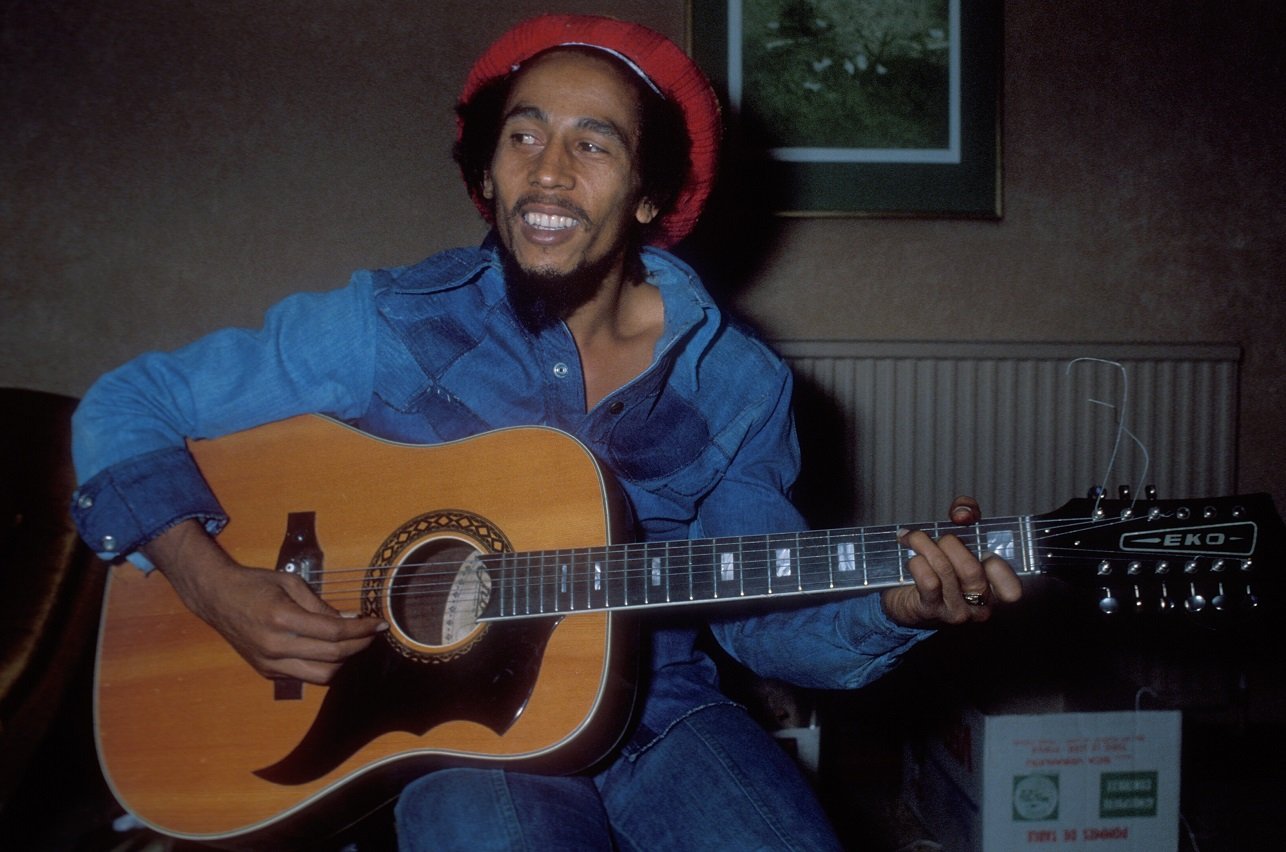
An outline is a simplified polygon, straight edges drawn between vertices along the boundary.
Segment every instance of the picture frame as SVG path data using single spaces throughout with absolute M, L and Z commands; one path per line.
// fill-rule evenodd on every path
M 1001 219 L 1002 214 L 1001 113 L 1002 14 L 1000 0 L 688 0 L 688 50 L 720 92 L 738 162 L 760 184 L 768 206 L 778 215 Z

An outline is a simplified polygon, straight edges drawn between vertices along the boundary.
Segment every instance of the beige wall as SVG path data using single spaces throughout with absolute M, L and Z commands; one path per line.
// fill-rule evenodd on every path
M 219 325 L 255 323 L 264 308 L 291 290 L 341 285 L 353 267 L 410 262 L 438 248 L 477 241 L 483 232 L 449 161 L 453 98 L 470 58 L 506 26 L 547 3 L 390 0 L 185 3 L 4 0 L 0 241 L 0 383 L 80 394 L 98 373 L 147 348 L 171 347 Z M 1277 259 L 1286 246 L 1286 113 L 1281 109 L 1283 14 L 1276 0 L 1010 2 L 1005 3 L 1004 149 L 1005 213 L 1003 221 L 774 220 L 747 261 L 710 264 L 739 274 L 716 282 L 748 316 L 776 337 L 936 340 L 1219 341 L 1244 346 L 1240 486 L 1271 491 L 1286 505 L 1285 445 L 1286 285 Z M 576 11 L 605 10 L 683 37 L 684 1 L 563 3 Z M 733 255 L 749 242 L 734 239 L 718 250 Z

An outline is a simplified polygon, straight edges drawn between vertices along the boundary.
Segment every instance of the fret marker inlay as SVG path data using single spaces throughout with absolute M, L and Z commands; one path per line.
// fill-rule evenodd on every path
M 781 548 L 776 551 L 776 577 L 786 577 L 791 576 L 792 572 L 791 559 L 791 550 L 788 548 Z
M 856 571 L 856 559 L 855 544 L 852 542 L 842 542 L 837 545 L 837 563 L 839 572 L 851 572 Z
M 987 550 L 1012 563 L 1016 562 L 1014 533 L 1010 530 L 998 530 L 987 532 Z
M 720 580 L 723 582 L 731 582 L 735 580 L 736 576 L 735 555 L 731 552 L 722 552 L 720 555 Z

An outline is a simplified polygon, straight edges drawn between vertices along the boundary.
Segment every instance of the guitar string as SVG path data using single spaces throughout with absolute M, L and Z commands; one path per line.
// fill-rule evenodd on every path
M 682 590 L 690 586 L 695 596 L 703 600 L 715 598 L 717 589 L 731 588 L 751 596 L 763 594 L 820 591 L 829 589 L 858 591 L 865 587 L 876 588 L 911 581 L 905 573 L 885 568 L 862 577 L 830 577 L 828 560 L 817 558 L 810 563 L 801 560 L 800 572 L 765 579 L 767 574 L 758 574 L 743 582 L 740 576 L 730 580 L 715 580 L 710 570 L 672 570 L 650 586 L 665 585 L 682 598 Z M 533 602 L 583 598 L 591 588 L 596 597 L 608 597 L 615 589 L 617 595 L 635 586 L 641 589 L 649 579 L 647 571 L 627 570 L 602 578 L 583 573 L 561 576 L 551 570 L 504 581 L 506 593 L 525 597 L 531 590 Z M 418 575 L 409 581 L 389 585 L 387 579 L 350 581 L 346 587 L 329 586 L 326 590 L 327 598 L 334 603 L 347 599 L 357 601 L 374 591 L 384 598 L 444 595 L 456 581 L 455 569 L 447 569 L 436 575 Z M 771 560 L 745 563 L 742 574 L 772 569 Z M 1088 554 L 1078 550 L 1065 552 L 1083 559 Z M 1049 553 L 1050 558 L 1058 558 L 1058 553 Z M 493 578 L 493 586 L 502 581 Z
M 519 559 L 533 559 L 540 574 L 529 574 L 517 580 L 507 579 L 507 591 L 521 595 L 555 585 L 582 590 L 596 579 L 605 587 L 649 580 L 653 570 L 649 562 L 658 550 L 677 551 L 677 562 L 701 563 L 700 570 L 669 569 L 669 560 L 665 560 L 671 586 L 692 581 L 702 588 L 714 585 L 713 577 L 720 567 L 703 561 L 726 549 L 744 551 L 749 543 L 754 545 L 754 555 L 737 566 L 738 580 L 748 573 L 755 582 L 778 565 L 775 557 L 763 548 L 776 535 L 797 543 L 792 575 L 771 578 L 786 581 L 777 585 L 782 593 L 790 592 L 791 577 L 818 577 L 835 572 L 833 552 L 814 553 L 822 541 L 832 546 L 840 535 L 862 533 L 867 540 L 877 536 L 889 537 L 893 527 L 870 529 L 808 531 L 797 534 L 754 535 L 702 541 L 694 545 L 682 540 L 535 551 L 481 554 L 493 571 L 515 573 Z M 362 601 L 374 589 L 384 598 L 444 594 L 455 582 L 461 566 L 457 560 L 434 560 L 378 566 L 323 569 L 326 597 L 333 603 Z M 1041 524 L 1035 542 L 1044 557 L 1077 556 L 1083 560 L 1119 555 L 1115 548 L 1039 547 L 1040 540 L 1067 537 L 1080 529 L 1098 532 L 1105 528 L 1134 518 L 1096 521 L 1077 519 Z M 907 550 L 900 544 L 881 547 L 864 549 L 867 585 L 893 585 L 908 580 L 901 561 Z M 394 576 L 409 571 L 413 579 L 398 582 L 386 575 L 373 579 L 367 575 L 380 568 Z M 976 526 L 979 532 L 1011 528 L 1010 522 L 982 523 Z M 897 569 L 876 566 L 873 577 L 870 563 L 897 557 Z M 581 570 L 560 575 L 556 565 L 577 563 Z M 596 562 L 602 571 L 597 577 L 584 568 Z M 842 584 L 838 589 L 861 590 L 861 584 Z M 811 586 L 803 591 L 823 590 Z
M 662 541 L 528 551 L 501 552 L 480 554 L 484 560 L 512 561 L 524 558 L 539 558 L 547 563 L 559 553 L 572 558 L 589 554 L 602 554 L 601 561 L 609 575 L 613 566 L 624 565 L 626 573 L 655 550 L 687 550 L 689 554 L 710 555 L 727 549 L 745 551 L 752 542 L 759 551 L 767 539 L 774 537 L 799 541 L 797 550 L 816 549 L 818 540 L 834 541 L 859 530 L 827 530 L 780 534 L 762 534 L 689 542 L 685 540 Z M 400 570 L 441 568 L 440 576 L 455 577 L 461 565 L 457 559 L 361 566 L 348 568 L 326 568 L 324 572 L 327 577 L 337 574 L 367 573 L 373 570 L 387 568 Z M 883 558 L 906 551 L 902 545 L 896 544 L 892 547 L 868 548 L 864 551 L 868 558 Z M 830 560 L 833 556 L 829 553 L 810 557 L 815 560 Z M 895 528 L 889 526 L 878 535 L 891 536 Z M 773 558 L 768 556 L 761 565 L 772 564 Z M 997 523 L 995 529 L 1007 529 L 1008 525 Z M 873 536 L 868 527 L 865 536 L 868 540 Z M 756 562 L 743 563 L 754 567 Z M 644 573 L 651 569 L 636 569 Z
M 1117 361 L 1089 356 L 1083 356 L 1071 360 L 1066 366 L 1065 375 L 1069 375 L 1077 364 L 1086 363 L 1096 363 L 1114 368 L 1119 372 L 1121 389 L 1119 405 L 1087 396 L 1086 402 L 1091 405 L 1097 405 L 1114 411 L 1117 417 L 1115 438 L 1101 482 L 1106 483 L 1110 481 L 1121 450 L 1122 438 L 1129 438 L 1139 450 L 1142 458 L 1142 466 L 1138 479 L 1140 483 L 1146 482 L 1150 464 L 1150 452 L 1143 440 L 1125 425 L 1130 406 L 1130 380 L 1129 372 L 1123 364 Z M 1100 506 L 1106 492 L 1101 488 L 1095 498 L 1095 508 Z M 1142 491 L 1136 490 L 1132 494 L 1131 509 L 1137 504 Z
M 764 550 L 763 543 L 767 538 L 780 537 L 801 542 L 797 550 L 816 549 L 818 540 L 825 539 L 832 544 L 856 530 L 823 530 L 781 534 L 762 534 L 691 542 L 680 540 L 550 549 L 534 551 L 497 552 L 480 554 L 484 560 L 512 561 L 523 558 L 540 558 L 547 563 L 559 553 L 573 558 L 587 554 L 602 554 L 601 562 L 607 566 L 626 564 L 626 570 L 652 551 L 665 549 L 682 550 L 685 546 L 690 554 L 713 554 L 728 549 L 745 551 L 750 542 L 759 550 Z M 347 568 L 327 568 L 325 574 L 363 573 L 382 568 L 398 570 L 441 567 L 446 576 L 455 576 L 461 563 L 455 559 L 362 566 Z M 890 547 L 864 550 L 868 557 L 882 558 L 907 550 L 900 543 Z M 1076 531 L 1070 528 L 1043 533 L 1045 539 L 1064 537 Z M 1085 529 L 1100 531 L 1110 522 L 1100 521 Z M 829 560 L 834 556 L 828 553 L 811 558 Z M 889 536 L 894 527 L 887 527 L 879 535 Z M 1008 529 L 1008 525 L 995 524 L 995 529 Z M 768 557 L 764 564 L 772 563 L 772 557 Z M 868 532 L 864 536 L 869 540 L 873 535 Z M 1112 547 L 1102 552 L 1115 552 Z M 1063 522 L 1075 525 L 1078 521 Z M 1048 529 L 1052 526 L 1045 523 L 1044 528 Z
M 645 576 L 651 572 L 650 566 L 639 567 L 641 554 L 646 559 L 648 549 L 636 544 L 601 547 L 577 548 L 526 553 L 487 554 L 483 558 L 502 563 L 491 568 L 513 569 L 515 560 L 526 558 L 539 559 L 538 566 L 548 566 L 565 558 L 569 566 L 573 561 L 583 565 L 589 555 L 598 557 L 587 562 L 598 563 L 603 572 L 597 578 L 606 582 L 619 582 L 621 578 L 630 579 L 630 575 Z M 396 571 L 429 569 L 414 576 L 420 581 L 401 584 L 400 594 L 418 594 L 446 588 L 456 579 L 460 564 L 454 560 L 399 564 L 381 567 Z M 835 557 L 830 553 L 810 555 L 804 551 L 794 562 L 805 570 L 815 568 L 817 564 L 830 565 Z M 741 574 L 777 565 L 772 556 L 744 560 L 740 567 Z M 679 557 L 695 557 L 694 562 L 718 552 L 715 544 L 707 542 L 695 547 L 690 547 Z M 899 546 L 866 551 L 868 561 L 888 558 L 893 554 L 902 555 L 906 548 Z M 829 538 L 824 531 L 801 534 L 799 551 L 815 550 L 818 544 L 807 540 Z M 736 539 L 720 540 L 719 544 L 737 543 L 736 547 L 744 549 L 746 542 L 754 542 L 760 551 L 766 536 L 749 536 Z M 1116 549 L 1091 550 L 1077 548 L 1069 551 L 1082 557 L 1115 554 Z M 534 587 L 545 587 L 559 575 L 528 578 L 528 584 Z M 358 572 L 365 576 L 372 568 L 332 569 L 325 572 L 327 577 L 337 574 Z M 567 583 L 582 583 L 589 575 L 567 576 Z M 879 573 L 892 575 L 902 573 L 882 568 Z M 626 558 L 613 558 L 613 550 L 623 554 Z M 1071 530 L 1063 530 L 1052 535 L 1066 536 Z M 685 550 L 680 541 L 675 543 L 680 551 Z M 1100 530 L 1104 527 L 1101 521 L 1094 528 Z
M 886 578 L 873 578 L 869 583 L 822 585 L 807 582 L 801 589 L 784 577 L 785 586 L 774 585 L 771 590 L 748 588 L 743 596 L 736 590 L 724 596 L 711 593 L 712 582 L 707 579 L 693 581 L 694 595 L 689 599 L 683 593 L 687 586 L 682 582 L 671 582 L 669 596 L 663 591 L 633 591 L 627 601 L 619 582 L 613 595 L 599 589 L 591 597 L 584 579 L 569 580 L 567 588 L 555 595 L 548 591 L 551 585 L 548 578 L 507 587 L 510 594 L 517 593 L 521 599 L 515 609 L 505 608 L 498 616 L 522 617 L 544 614 L 550 615 L 613 609 L 625 609 L 676 603 L 715 603 L 740 599 L 747 600 L 775 596 L 785 597 L 815 593 L 869 592 L 913 582 L 909 577 L 901 578 L 891 571 Z M 374 591 L 382 599 L 400 599 L 444 594 L 441 589 L 416 585 L 390 591 L 382 586 L 374 588 L 366 585 L 343 593 L 328 592 L 326 598 L 333 605 L 348 601 L 355 604 L 365 599 L 367 592 Z M 1172 575 L 1152 577 L 1153 581 L 1183 584 L 1203 579 L 1176 573 Z M 1145 582 L 1147 578 L 1118 576 L 1102 578 L 1102 585 Z M 470 591 L 459 596 L 458 601 L 464 603 L 479 601 L 476 592 Z M 527 588 L 534 590 L 530 598 L 525 597 Z M 721 586 L 733 586 L 737 584 L 720 582 Z
M 506 606 L 504 614 L 519 616 L 543 613 L 542 605 L 548 610 L 548 614 L 657 605 L 668 602 L 681 603 L 686 601 L 715 603 L 721 600 L 744 599 L 814 593 L 875 591 L 887 587 L 912 583 L 911 578 L 889 571 L 882 577 L 872 577 L 866 582 L 841 582 L 820 584 L 806 579 L 803 586 L 791 582 L 789 577 L 776 578 L 783 582 L 766 585 L 760 579 L 757 586 L 748 582 L 743 589 L 737 581 L 718 581 L 718 587 L 731 587 L 735 590 L 725 595 L 714 594 L 715 582 L 707 577 L 693 576 L 691 598 L 684 595 L 688 583 L 682 570 L 679 575 L 649 592 L 636 579 L 628 600 L 624 598 L 626 589 L 621 580 L 590 592 L 588 582 L 583 578 L 569 578 L 556 594 L 549 590 L 557 583 L 549 576 L 506 584 L 507 594 L 518 596 L 517 610 Z M 384 600 L 441 595 L 454 579 L 453 574 L 449 580 L 411 583 L 388 589 L 386 585 L 367 583 L 345 590 L 327 589 L 326 598 L 333 605 L 342 605 L 345 601 L 355 604 L 365 600 L 369 592 Z M 1126 579 L 1130 582 L 1144 582 L 1142 577 L 1106 577 L 1101 581 L 1106 585 Z M 456 599 L 461 602 L 478 602 L 476 591 L 466 591 Z M 1195 579 L 1185 574 L 1176 573 L 1169 578 L 1180 583 Z M 1152 579 L 1165 581 L 1167 576 L 1159 576 Z
M 782 590 L 776 593 L 753 593 L 743 598 L 735 594 L 724 596 L 705 595 L 687 599 L 680 595 L 671 597 L 661 594 L 627 600 L 622 597 L 615 600 L 605 594 L 593 599 L 584 589 L 556 601 L 546 597 L 547 609 L 541 609 L 538 600 L 527 601 L 526 608 L 487 614 L 484 619 L 479 609 L 478 622 L 534 617 L 547 617 L 685 604 L 718 604 L 722 602 L 767 598 L 772 596 L 789 597 L 805 594 L 850 592 L 856 594 L 870 593 L 889 586 L 912 582 L 907 580 L 896 583 L 876 583 L 866 586 L 810 588 Z M 1251 578 L 1236 576 L 1221 577 L 1217 576 L 1195 577 L 1177 573 L 1169 576 L 1152 577 L 1151 581 L 1160 585 L 1164 597 L 1170 595 L 1169 589 L 1182 594 L 1218 581 L 1221 592 L 1226 583 L 1230 590 L 1245 583 L 1248 590 Z M 1113 587 L 1122 592 L 1133 586 L 1137 594 L 1140 583 L 1148 583 L 1148 578 L 1133 576 L 1104 577 L 1101 581 L 1102 587 L 1109 592 Z M 460 603 L 477 602 L 477 597 L 466 595 L 460 599 Z

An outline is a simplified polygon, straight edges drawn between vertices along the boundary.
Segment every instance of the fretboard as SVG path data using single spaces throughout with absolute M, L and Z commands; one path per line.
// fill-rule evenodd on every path
M 705 539 L 648 542 L 590 548 L 496 554 L 483 558 L 491 579 L 490 601 L 479 619 L 488 620 L 768 598 L 772 597 L 874 590 L 911 582 L 905 564 L 913 554 L 898 541 L 899 526 L 890 525 Z M 968 528 L 936 523 L 913 525 L 936 537 L 950 531 L 978 554 L 999 554 L 1021 572 L 1027 567 L 1031 537 L 1028 516 L 994 519 Z

